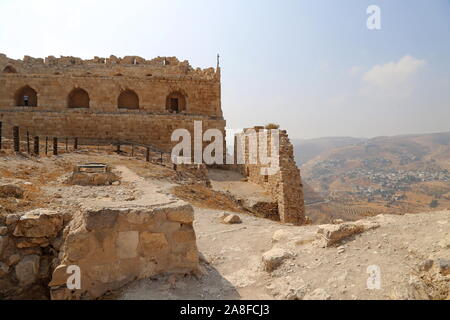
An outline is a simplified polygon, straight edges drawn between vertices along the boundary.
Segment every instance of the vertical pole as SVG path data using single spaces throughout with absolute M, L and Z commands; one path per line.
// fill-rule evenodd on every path
M 56 155 L 54 156 L 58 155 L 58 142 L 56 137 L 54 137 L 53 140 L 53 155 Z
M 0 120 L 0 150 L 2 147 L 2 123 Z
M 134 144 L 132 144 L 131 149 L 131 155 L 133 158 L 134 154 Z
M 29 132 L 27 129 L 26 133 L 27 149 L 27 153 L 30 154 L 30 141 L 29 136 Z
M 13 134 L 14 146 L 14 150 L 15 152 L 19 152 L 20 150 L 20 144 L 19 137 L 20 133 L 19 132 L 19 128 L 18 126 L 14 126 L 13 129 Z
M 65 147 L 67 153 L 68 150 L 68 139 L 66 136 L 65 141 Z
M 150 151 L 148 146 L 146 149 L 146 161 L 149 162 L 150 160 Z
M 48 153 L 48 137 L 46 137 L 45 144 L 45 155 L 49 154 Z
M 160 160 L 161 165 L 163 162 L 163 154 L 161 151 Z
M 117 146 L 116 152 L 119 153 L 121 152 L 120 148 L 120 144 L 118 141 Z
M 77 136 L 74 140 L 74 149 L 77 150 L 78 148 L 78 140 Z
M 39 156 L 39 138 L 40 137 L 36 136 L 34 138 L 34 154 L 37 156 Z

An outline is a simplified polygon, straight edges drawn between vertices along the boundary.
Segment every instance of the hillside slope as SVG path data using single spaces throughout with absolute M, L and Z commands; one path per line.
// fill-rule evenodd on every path
M 409 135 L 386 137 L 379 137 L 337 147 L 325 149 L 320 153 L 301 166 L 303 180 L 317 193 L 326 200 L 326 204 L 321 204 L 314 207 L 309 206 L 310 215 L 315 222 L 326 222 L 333 218 L 341 218 L 347 220 L 354 220 L 366 216 L 382 213 L 402 213 L 444 209 L 450 207 L 450 133 L 437 133 L 433 134 Z M 313 203 L 306 192 L 305 202 Z M 295 151 L 301 153 L 301 148 Z M 322 140 L 319 145 L 324 145 Z

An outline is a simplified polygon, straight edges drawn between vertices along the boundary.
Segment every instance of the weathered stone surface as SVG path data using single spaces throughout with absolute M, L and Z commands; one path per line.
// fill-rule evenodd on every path
M 187 242 L 191 242 L 196 240 L 196 238 L 194 230 L 193 229 L 191 230 L 181 231 L 177 231 L 172 234 L 173 239 L 177 242 L 182 243 Z
M 16 241 L 16 244 L 17 248 L 23 248 L 40 247 L 44 247 L 48 246 L 50 242 L 49 241 L 47 238 L 43 237 L 36 237 L 34 238 L 23 238 Z
M 100 210 L 88 210 L 86 214 L 86 229 L 91 230 L 106 229 L 111 228 L 115 225 L 119 212 L 119 210 L 104 209 Z
M 117 244 L 117 255 L 120 259 L 124 259 L 135 258 L 137 255 L 137 250 L 139 242 L 139 235 L 138 231 L 128 231 L 124 232 L 119 232 L 117 241 L 116 246 Z
M 15 270 L 16 276 L 22 286 L 26 286 L 32 284 L 38 278 L 40 258 L 38 255 L 30 255 L 25 257 L 16 265 Z
M 293 237 L 293 234 L 290 232 L 284 229 L 280 229 L 275 231 L 272 237 L 272 242 L 275 242 L 286 241 Z
M 336 225 L 323 225 L 319 227 L 317 233 L 322 236 L 325 241 L 326 246 L 330 246 L 336 244 L 344 239 L 356 234 L 364 232 L 364 227 L 362 224 L 348 223 L 343 223 Z
M 278 248 L 274 248 L 264 253 L 262 257 L 263 267 L 264 270 L 270 272 L 274 270 L 280 266 L 283 262 L 285 260 L 293 257 L 292 253 L 284 249 Z
M 86 186 L 93 186 L 110 185 L 115 182 L 119 180 L 118 176 L 111 172 L 99 172 L 95 173 L 83 172 L 74 172 L 70 178 L 67 181 L 68 184 Z
M 149 277 L 162 272 L 176 270 L 180 272 L 192 272 L 198 269 L 198 253 L 192 223 L 184 223 L 167 219 L 172 211 L 176 213 L 172 217 L 177 220 L 186 221 L 184 216 L 180 216 L 178 212 L 192 212 L 192 207 L 185 209 L 186 203 L 180 202 L 179 206 L 175 203 L 160 206 L 146 208 L 138 205 L 126 208 L 111 208 L 87 209 L 76 213 L 64 232 L 62 249 L 50 285 L 53 299 L 75 298 L 80 296 L 94 298 L 99 297 L 107 291 L 117 289 L 131 281 L 145 277 Z M 68 290 L 55 290 L 66 278 L 63 271 L 65 267 L 72 264 L 79 266 L 82 271 L 82 289 L 72 292 Z
M 63 264 L 58 266 L 57 266 L 53 272 L 51 281 L 50 282 L 48 285 L 50 287 L 56 286 L 60 286 L 66 284 L 69 274 L 67 274 L 67 265 Z
M 169 250 L 169 244 L 164 233 L 141 232 L 140 234 L 140 238 L 139 240 L 141 249 L 140 251 L 144 253 L 154 251 L 159 253 L 162 252 Z
M 304 245 L 308 243 L 311 243 L 316 240 L 317 236 L 314 232 L 309 232 L 303 231 L 300 233 L 295 235 L 291 240 L 292 240 L 291 243 L 293 243 L 298 246 L 300 246 Z
M 7 236 L 0 236 L 0 256 L 2 255 L 3 251 L 7 244 L 8 238 Z
M 14 265 L 20 261 L 21 256 L 18 254 L 13 254 L 9 257 L 8 261 L 8 265 L 10 266 Z
M 76 261 L 85 257 L 91 250 L 91 238 L 88 233 L 81 232 L 75 232 L 67 234 L 66 240 L 63 246 L 64 248 L 63 252 L 64 252 L 66 257 L 68 261 Z
M 241 218 L 237 215 L 233 214 L 231 214 L 227 216 L 223 219 L 224 224 L 237 224 L 242 223 L 242 222 Z
M 0 262 L 0 278 L 1 278 L 5 276 L 9 273 L 9 266 L 6 264 L 2 262 Z
M 20 215 L 18 214 L 10 214 L 6 216 L 5 224 L 8 225 L 10 225 L 15 223 L 20 220 Z
M 0 236 L 3 236 L 7 234 L 8 230 L 9 229 L 5 226 L 1 226 L 0 229 Z
M 35 238 L 42 237 L 52 237 L 56 236 L 63 226 L 63 218 L 61 213 L 45 209 L 37 209 L 28 212 L 20 217 L 13 234 L 18 237 L 31 237 Z
M 10 197 L 17 198 L 23 198 L 24 192 L 24 190 L 20 187 L 16 185 L 12 184 L 1 184 L 0 187 L 0 198 L 6 198 Z
M 180 207 L 176 210 L 171 211 L 167 213 L 167 217 L 170 221 L 174 221 L 184 223 L 186 224 L 191 223 L 194 221 L 194 213 L 192 207 L 193 206 L 188 205 Z

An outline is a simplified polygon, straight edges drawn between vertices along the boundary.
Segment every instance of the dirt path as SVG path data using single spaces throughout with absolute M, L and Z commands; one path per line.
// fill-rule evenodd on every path
M 114 171 L 120 175 L 122 184 L 127 185 L 129 189 L 138 190 L 133 195 L 124 200 L 117 200 L 112 197 L 91 199 L 84 201 L 84 204 L 92 207 L 111 206 L 118 206 L 118 207 L 131 205 L 148 206 L 164 205 L 174 203 L 180 200 L 167 193 L 169 192 L 164 191 L 160 184 L 151 180 L 147 180 L 133 172 L 132 170 L 123 165 L 116 166 Z

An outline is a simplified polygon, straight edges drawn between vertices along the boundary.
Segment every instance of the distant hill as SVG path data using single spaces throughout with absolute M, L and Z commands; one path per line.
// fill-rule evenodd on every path
M 365 139 L 346 137 L 336 137 L 293 141 L 297 164 L 301 169 L 302 179 L 307 187 L 305 191 L 305 201 L 311 217 L 317 222 L 325 222 L 332 218 L 341 218 L 345 220 L 352 220 L 380 213 L 395 213 L 418 212 L 433 209 L 444 209 L 450 206 L 450 132 L 441 133 L 405 135 Z
M 307 139 L 291 139 L 291 141 L 294 146 L 295 157 L 298 167 L 317 156 L 324 152 L 331 150 L 335 148 L 340 147 L 356 144 L 364 141 L 368 139 L 355 138 L 349 137 L 323 137 L 325 138 Z

